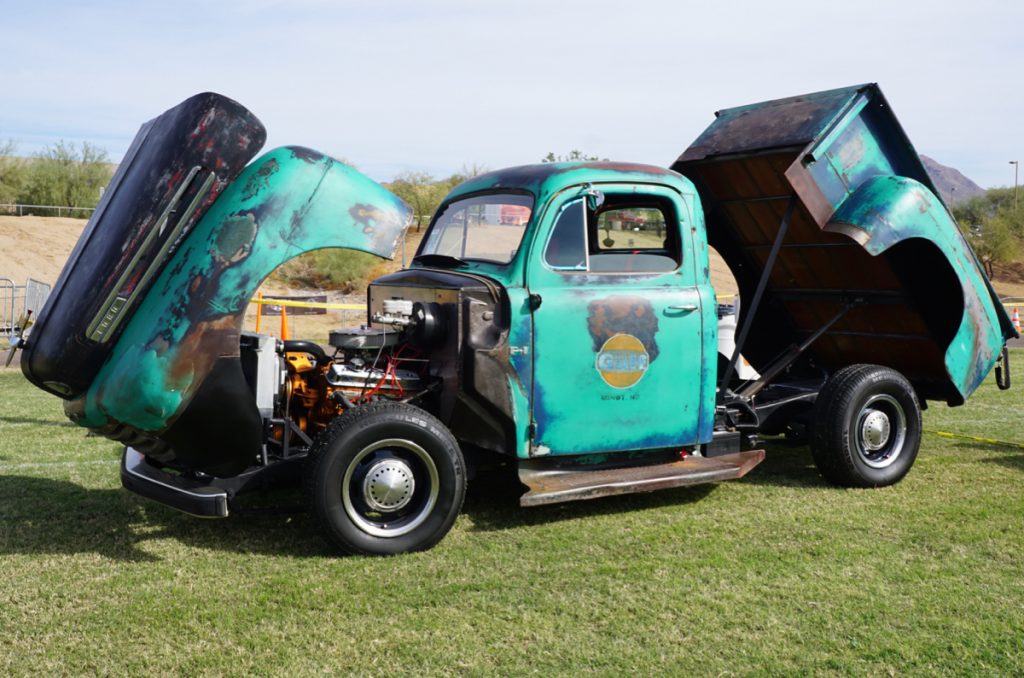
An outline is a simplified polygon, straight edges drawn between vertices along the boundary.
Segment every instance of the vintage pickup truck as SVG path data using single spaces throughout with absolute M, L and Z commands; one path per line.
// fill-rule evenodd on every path
M 312 513 L 329 541 L 345 552 L 388 554 L 430 548 L 447 533 L 460 510 L 469 474 L 480 461 L 502 459 L 518 468 L 524 506 L 739 478 L 764 459 L 756 435 L 804 429 L 821 475 L 840 486 L 881 486 L 897 482 L 910 470 L 921 442 L 921 408 L 928 399 L 961 405 L 996 364 L 1001 385 L 1009 386 L 1005 341 L 1017 333 L 877 85 L 863 85 L 725 110 L 669 169 L 626 163 L 554 163 L 510 168 L 470 179 L 444 198 L 410 267 L 370 283 L 365 325 L 332 331 L 328 347 L 242 331 L 244 313 L 261 282 L 280 264 L 310 249 L 338 246 L 391 257 L 410 212 L 394 195 L 350 167 L 307 148 L 283 147 L 250 162 L 265 138 L 261 123 L 239 104 L 213 93 L 193 97 L 143 127 L 23 345 L 22 370 L 34 384 L 62 398 L 71 421 L 125 444 L 121 475 L 125 488 L 198 516 L 226 516 L 242 492 L 301 475 Z M 716 336 L 718 304 L 709 276 L 709 242 L 730 264 L 744 300 L 734 353 L 720 355 Z M 740 351 L 756 370 L 756 379 L 737 378 Z

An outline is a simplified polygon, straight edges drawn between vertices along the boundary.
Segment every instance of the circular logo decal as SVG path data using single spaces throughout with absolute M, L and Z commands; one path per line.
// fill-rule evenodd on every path
M 609 338 L 603 345 L 597 355 L 596 368 L 604 381 L 614 388 L 628 388 L 636 384 L 644 375 L 649 365 L 649 356 L 642 342 L 634 336 L 627 334 L 616 334 Z

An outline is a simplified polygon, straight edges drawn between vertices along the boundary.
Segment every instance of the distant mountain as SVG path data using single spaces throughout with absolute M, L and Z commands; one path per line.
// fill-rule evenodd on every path
M 975 197 L 984 195 L 986 191 L 954 168 L 943 165 L 931 158 L 922 154 L 920 157 L 925 167 L 939 191 L 942 198 L 949 205 L 953 205 Z

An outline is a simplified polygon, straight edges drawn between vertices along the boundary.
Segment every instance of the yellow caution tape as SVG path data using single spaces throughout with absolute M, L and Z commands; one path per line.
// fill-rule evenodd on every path
M 350 304 L 315 302 L 308 302 L 270 298 L 265 297 L 261 299 L 252 299 L 251 303 L 266 305 L 283 306 L 301 308 L 318 308 L 348 310 L 366 310 L 365 304 Z
M 317 308 L 350 310 L 365 310 L 365 304 L 347 304 L 316 302 L 307 302 L 268 298 L 266 297 L 262 299 L 251 299 L 251 303 L 270 305 L 305 308 Z M 717 300 L 734 299 L 738 295 L 716 295 Z M 1011 306 L 1013 305 L 1024 306 L 1024 302 L 1004 302 L 1003 306 Z
M 959 434 L 949 432 L 924 429 L 925 432 L 948 438 L 957 438 L 990 444 L 1024 449 L 1024 444 L 999 440 L 995 439 Z
M 318 308 L 348 310 L 366 310 L 365 304 L 350 304 L 336 303 L 314 302 L 306 302 L 290 300 L 276 299 L 265 297 L 263 299 L 251 298 L 251 303 L 257 304 L 303 308 Z M 717 299 L 729 299 L 735 297 L 735 295 L 718 295 Z

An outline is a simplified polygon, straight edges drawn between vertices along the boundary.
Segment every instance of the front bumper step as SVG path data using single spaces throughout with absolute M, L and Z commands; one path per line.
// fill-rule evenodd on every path
M 605 496 L 652 491 L 669 488 L 730 480 L 742 477 L 765 458 L 764 450 L 752 450 L 708 458 L 692 456 L 676 462 L 620 468 L 591 470 L 556 468 L 545 469 L 519 467 L 519 480 L 530 489 L 520 499 L 520 506 L 533 506 L 589 499 Z
M 142 454 L 130 447 L 126 447 L 122 458 L 121 471 L 122 484 L 127 490 L 180 511 L 199 517 L 214 518 L 228 517 L 228 492 L 224 489 L 208 485 L 201 481 L 187 478 L 169 473 L 150 464 Z

